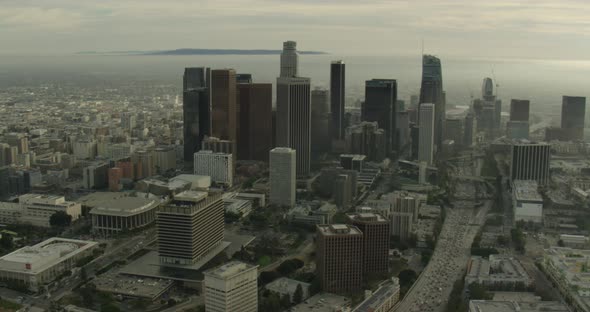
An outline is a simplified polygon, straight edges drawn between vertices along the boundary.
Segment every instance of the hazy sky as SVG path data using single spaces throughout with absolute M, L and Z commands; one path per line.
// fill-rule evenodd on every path
M 0 54 L 59 54 L 90 50 L 108 51 L 189 48 L 257 48 L 280 49 L 282 40 L 297 40 L 300 49 L 326 51 L 336 55 L 364 54 L 368 55 L 405 54 L 419 53 L 423 38 L 427 52 L 448 56 L 580 59 L 588 59 L 590 55 L 590 0 L 584 0 L 510 0 L 415 0 L 409 1 L 383 0 L 112 0 L 0 0 Z

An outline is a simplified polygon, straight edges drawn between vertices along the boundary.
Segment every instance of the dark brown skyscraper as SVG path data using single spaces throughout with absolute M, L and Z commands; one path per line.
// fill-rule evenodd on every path
M 240 83 L 237 85 L 238 103 L 238 129 L 237 133 L 238 137 L 238 159 L 243 160 L 251 160 L 268 161 L 269 153 L 272 146 L 272 84 L 268 83 Z
M 323 291 L 329 292 L 340 293 L 355 291 L 359 290 L 362 286 L 363 276 L 363 233 L 355 226 L 340 224 L 335 224 L 331 225 L 317 225 L 317 272 Z
M 346 214 L 352 224 L 360 229 L 363 234 L 364 241 L 363 256 L 363 269 L 365 274 L 372 273 L 388 273 L 388 257 L 390 238 L 390 222 L 379 214 L 371 213 L 354 213 L 350 214 Z
M 210 81 L 211 73 L 209 68 L 202 67 L 200 68 L 186 68 L 183 77 L 183 129 L 184 151 L 184 160 L 192 163 L 194 153 L 200 150 L 202 140 L 211 133 L 211 120 L 210 103 L 211 105 Z
M 344 132 L 345 126 L 344 122 L 345 102 L 345 65 L 343 61 L 335 61 L 331 63 L 330 79 L 331 109 L 331 121 L 332 139 L 340 140 L 344 140 Z
M 212 136 L 226 140 L 236 141 L 237 137 L 237 116 L 236 93 L 236 72 L 232 69 L 220 69 L 211 71 L 212 106 Z
M 385 131 L 386 143 L 386 155 L 389 155 L 392 150 L 393 144 L 393 139 L 395 131 L 395 120 L 397 96 L 397 82 L 393 79 L 373 79 L 366 81 L 365 87 L 365 101 L 362 106 L 361 111 L 361 117 L 363 121 L 379 122 L 378 123 L 379 128 L 383 128 Z
M 511 100 L 510 111 L 510 121 L 524 121 L 528 122 L 529 120 L 530 102 L 529 100 L 523 100 L 513 99 Z
M 561 121 L 561 126 L 562 130 L 567 137 L 572 140 L 582 140 L 583 136 L 585 121 L 585 110 L 586 98 L 584 97 L 563 96 L 562 104 Z

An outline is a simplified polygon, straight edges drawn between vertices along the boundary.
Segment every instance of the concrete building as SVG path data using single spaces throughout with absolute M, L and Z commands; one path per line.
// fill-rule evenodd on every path
M 525 100 L 513 99 L 511 100 L 510 109 L 510 121 L 514 121 L 529 122 L 530 108 L 530 100 Z
M 234 168 L 236 162 L 238 150 L 237 148 L 237 144 L 235 141 L 227 140 L 223 140 L 216 137 L 207 137 L 202 140 L 201 150 L 209 150 L 215 153 L 219 153 L 232 154 L 234 163 Z
M 587 249 L 586 246 L 587 248 L 589 242 L 589 238 L 585 236 L 581 235 L 577 235 L 561 234 L 559 239 L 563 242 L 564 246 L 577 249 Z
M 234 167 L 232 154 L 218 153 L 208 150 L 202 150 L 194 154 L 194 173 L 197 175 L 205 175 L 211 177 L 212 182 L 230 187 L 233 185 L 233 179 Z
M 276 146 L 293 148 L 296 152 L 296 160 L 297 164 L 296 168 L 297 176 L 307 176 L 310 172 L 311 134 L 311 100 L 310 79 L 298 77 L 279 77 L 277 80 L 277 99 Z
M 297 43 L 294 41 L 287 41 L 283 43 L 283 50 L 280 57 L 280 77 L 298 77 L 298 60 Z
M 236 72 L 232 69 L 215 69 L 211 71 L 211 103 L 212 115 L 211 128 L 212 130 L 211 135 L 224 140 L 237 141 L 237 120 L 236 87 Z
M 107 162 L 97 162 L 83 168 L 83 187 L 87 189 L 100 189 L 104 188 L 108 186 L 108 171 L 109 167 Z
M 137 197 L 123 197 L 118 199 L 107 200 L 94 207 L 90 212 L 92 223 L 92 228 L 95 233 L 106 235 L 115 234 L 124 231 L 130 231 L 150 225 L 155 219 L 157 209 L 160 205 L 159 199 L 149 199 Z
M 174 146 L 165 146 L 161 147 L 155 148 L 153 154 L 155 170 L 157 174 L 162 174 L 170 170 L 176 170 L 176 152 Z
M 586 278 L 587 274 L 586 269 L 590 260 L 590 250 L 584 250 L 561 247 L 551 247 L 545 251 L 541 264 L 546 274 L 560 292 L 566 301 L 570 303 L 572 310 L 586 312 L 590 311 L 590 281 Z
M 350 154 L 341 154 L 340 157 L 340 166 L 347 170 L 354 170 L 360 172 L 364 171 L 363 170 L 363 165 L 366 159 L 366 155 Z
M 433 131 L 434 136 L 433 140 L 433 144 L 438 147 L 443 143 L 444 120 L 446 116 L 446 96 L 443 87 L 442 69 L 440 59 L 432 55 L 423 55 L 422 70 L 422 74 L 419 103 L 419 111 L 421 111 L 423 103 L 432 103 L 433 123 Z M 421 127 L 422 120 L 419 115 L 418 123 Z
M 38 244 L 21 248 L 0 258 L 0 281 L 16 286 L 20 285 L 32 291 L 37 291 L 41 290 L 43 286 L 48 284 L 59 278 L 63 273 L 76 267 L 76 262 L 80 259 L 92 255 L 92 250 L 99 244 L 95 242 L 61 238 L 51 238 Z
M 341 293 L 354 291 L 358 291 L 362 285 L 363 277 L 363 233 L 355 226 L 339 224 L 332 225 L 317 225 L 317 255 L 316 261 L 317 265 L 316 274 L 318 275 L 323 291 L 337 293 Z
M 322 292 L 324 293 L 317 294 L 309 298 L 303 302 L 295 306 L 290 308 L 290 312 L 343 312 L 350 311 L 352 302 L 349 298 L 326 292 Z
M 302 293 L 302 301 L 304 301 L 310 297 L 309 289 L 311 285 L 307 283 L 285 277 L 281 277 L 267 284 L 264 288 L 270 291 L 279 294 L 282 298 L 282 296 L 287 295 L 290 297 L 292 302 L 293 302 L 294 295 L 298 286 L 301 285 Z
M 296 196 L 296 153 L 294 149 L 283 147 L 278 147 L 270 151 L 270 172 L 269 176 L 270 190 L 270 197 L 269 199 L 271 204 L 288 206 L 291 207 L 295 204 Z
M 463 140 L 464 136 L 463 131 L 463 118 L 451 117 L 453 118 L 446 118 L 445 123 L 445 131 L 444 140 L 449 140 L 454 141 L 455 145 L 463 146 Z
M 27 194 L 19 196 L 19 203 L 0 203 L 0 218 L 6 223 L 17 223 L 30 224 L 34 226 L 45 227 L 50 227 L 50 219 L 53 214 L 59 211 L 64 212 L 72 216 L 72 221 L 77 220 L 81 215 L 81 205 L 78 203 L 66 201 L 64 197 L 60 196 L 33 194 Z
M 215 193 L 195 192 L 182 192 L 174 197 L 174 201 L 161 207 L 157 213 L 158 250 L 161 263 L 171 265 L 190 265 L 196 262 L 220 245 L 224 237 L 224 207 L 221 194 Z
M 347 128 L 345 133 L 346 145 L 346 150 L 351 154 L 359 154 L 367 156 L 367 160 L 380 162 L 385 158 L 386 154 L 385 146 L 386 142 L 385 133 L 384 129 L 380 129 L 377 122 L 361 122 L 360 124 L 354 125 Z
M 345 108 L 345 63 L 341 60 L 331 62 L 330 71 L 330 90 L 331 98 L 330 96 L 331 117 L 331 138 L 337 140 L 343 140 L 345 133 L 345 122 L 344 118 Z
M 471 112 L 466 115 L 464 125 L 464 146 L 469 147 L 473 146 L 474 145 L 476 141 L 477 125 L 477 120 Z
M 364 121 L 377 122 L 379 127 L 384 129 L 385 135 L 385 152 L 387 156 L 393 150 L 393 140 L 396 127 L 395 123 L 397 95 L 397 81 L 393 79 L 374 79 L 365 81 L 365 99 L 361 109 L 361 119 Z
M 204 272 L 203 292 L 205 299 L 205 305 L 206 311 L 217 312 L 254 312 L 258 311 L 258 266 L 256 266 L 236 261 L 232 261 L 216 268 Z
M 546 185 L 550 178 L 550 160 L 551 158 L 550 145 L 546 143 L 519 142 L 512 145 L 511 156 L 511 165 L 510 169 L 511 175 L 511 180 L 536 180 L 541 185 Z
M 514 139 L 518 140 L 523 139 L 529 140 L 529 122 L 527 121 L 508 121 L 507 124 L 507 137 L 510 139 Z
M 316 155 L 329 152 L 331 151 L 331 130 L 332 115 L 330 111 L 330 98 L 328 90 L 317 87 L 311 91 L 311 133 L 313 134 L 311 137 L 311 144 L 312 152 Z
M 390 222 L 379 214 L 371 213 L 349 213 L 347 216 L 350 223 L 358 228 L 363 234 L 364 241 L 363 244 L 363 266 L 364 274 L 381 273 L 388 273 L 390 237 Z
M 465 285 L 469 285 L 473 283 L 477 283 L 485 287 L 489 290 L 504 291 L 524 291 L 533 287 L 534 281 L 528 274 L 524 268 L 517 259 L 509 255 L 490 255 L 489 260 L 481 257 L 472 256 L 468 264 L 467 273 L 465 279 Z
M 272 83 L 238 83 L 237 88 L 237 96 L 238 100 L 237 107 L 238 120 L 237 135 L 237 159 L 244 160 L 249 160 L 268 161 L 270 151 L 272 147 Z
M 586 97 L 563 96 L 562 104 L 561 119 L 561 127 L 567 134 L 569 140 L 582 140 L 584 136 L 585 116 L 586 110 L 585 111 Z
M 185 68 L 183 79 L 183 123 L 184 159 L 187 163 L 193 161 L 193 155 L 200 150 L 202 140 L 207 136 L 211 135 L 211 72 L 209 68 L 203 67 L 198 68 Z
M 131 157 L 132 162 L 134 163 L 137 169 L 136 171 L 138 178 L 148 178 L 152 176 L 156 175 L 156 165 L 154 157 L 154 151 L 151 149 L 144 149 L 142 150 L 137 150 Z
M 398 111 L 396 114 L 396 130 L 394 140 L 394 149 L 401 153 L 408 150 L 406 150 L 410 143 L 410 128 L 409 113 L 406 111 Z
M 435 104 L 423 103 L 420 106 L 419 116 L 420 122 L 419 126 L 418 159 L 419 161 L 428 163 L 426 164 L 433 165 L 434 150 L 435 120 L 436 115 L 435 110 Z
M 393 277 L 392 279 L 382 283 L 376 291 L 372 293 L 362 302 L 356 307 L 351 311 L 356 312 L 390 312 L 399 300 L 400 294 L 400 287 L 398 278 Z
M 113 192 L 120 191 L 122 188 L 121 180 L 123 177 L 123 171 L 122 169 L 117 167 L 113 167 L 108 169 L 108 183 L 109 191 Z
M 80 140 L 72 143 L 72 148 L 74 156 L 78 159 L 89 159 L 91 160 L 95 158 L 97 154 L 97 145 L 96 141 L 92 140 Z
M 512 204 L 514 211 L 514 221 L 516 222 L 521 221 L 528 222 L 530 221 L 541 224 L 543 223 L 543 204 L 544 202 L 542 197 L 538 190 L 538 185 L 536 181 L 532 180 L 514 180 L 512 183 L 513 187 Z
M 554 301 L 521 302 L 509 301 L 471 300 L 469 303 L 469 312 L 550 312 L 570 312 L 570 309 L 562 303 Z

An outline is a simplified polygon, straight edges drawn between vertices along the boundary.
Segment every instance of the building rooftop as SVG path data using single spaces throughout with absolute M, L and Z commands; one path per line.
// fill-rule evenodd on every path
M 205 272 L 204 271 L 204 275 L 219 279 L 227 279 L 237 274 L 259 268 L 256 266 L 249 264 L 237 261 L 232 261 L 212 269 Z
M 393 280 L 383 284 L 369 297 L 366 299 L 353 310 L 355 312 L 370 312 L 374 311 L 381 306 L 384 301 L 389 299 L 397 293 L 399 297 L 400 288 L 399 281 L 396 277 Z
M 111 293 L 128 297 L 134 297 L 145 298 L 151 300 L 155 300 L 172 287 L 174 281 L 166 279 L 140 278 L 110 272 L 95 278 L 93 282 L 96 286 L 97 290 Z
M 357 213 L 350 213 L 346 215 L 352 220 L 360 222 L 388 222 L 387 218 L 386 220 L 382 215 L 376 213 L 370 212 L 361 212 Z
M 334 224 L 330 225 L 318 225 L 317 227 L 322 234 L 327 236 L 330 235 L 362 235 L 362 232 L 355 226 L 344 224 Z
M 539 312 L 543 311 L 548 312 L 569 312 L 570 310 L 566 306 L 559 302 L 548 301 L 530 302 L 520 302 L 498 301 L 477 300 L 473 300 L 469 302 L 470 307 L 470 311 L 485 312 Z
M 266 285 L 265 288 L 269 290 L 279 292 L 279 291 L 284 292 L 294 293 L 298 285 L 301 285 L 303 290 L 310 287 L 310 284 L 296 280 L 285 277 L 281 277 Z
M 325 312 L 344 311 L 350 307 L 351 303 L 349 299 L 345 297 L 329 293 L 320 293 L 309 298 L 303 302 L 291 308 L 290 312 Z
M 543 202 L 543 198 L 538 191 L 538 185 L 537 181 L 531 180 L 517 180 L 513 181 L 513 191 L 517 201 L 526 201 Z
M 208 196 L 208 192 L 196 191 L 184 191 L 175 195 L 174 196 L 174 200 L 177 201 L 195 202 L 199 202 Z
M 109 200 L 95 206 L 90 212 L 92 214 L 102 215 L 121 216 L 129 216 L 134 215 L 156 208 L 160 203 L 160 201 L 155 199 L 149 199 L 137 197 L 121 197 L 123 198 Z

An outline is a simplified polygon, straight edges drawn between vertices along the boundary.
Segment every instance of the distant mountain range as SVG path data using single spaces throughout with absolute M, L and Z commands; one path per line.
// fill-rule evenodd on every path
M 98 51 L 86 51 L 78 52 L 75 54 L 88 55 L 276 55 L 280 54 L 283 50 L 271 50 L 257 49 L 253 50 L 233 49 L 195 49 L 183 48 L 183 49 L 152 51 L 108 51 L 104 52 Z M 318 51 L 299 51 L 300 54 L 313 55 L 320 55 L 327 54 L 329 53 Z

